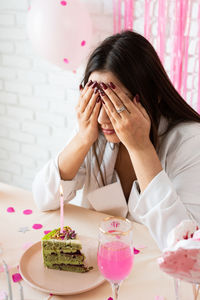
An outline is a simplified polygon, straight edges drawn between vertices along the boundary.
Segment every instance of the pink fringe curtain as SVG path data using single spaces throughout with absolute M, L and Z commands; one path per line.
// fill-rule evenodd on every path
M 174 10 L 173 27 L 171 36 L 173 36 L 171 59 L 171 67 L 170 74 L 171 80 L 177 90 L 183 97 L 186 101 L 187 96 L 188 62 L 188 53 L 190 32 L 191 16 L 192 6 L 193 0 L 157 0 L 158 4 L 158 28 L 157 51 L 161 61 L 164 65 L 166 46 L 166 31 L 167 13 L 169 5 L 174 5 Z M 133 30 L 134 12 L 134 0 L 113 0 L 113 20 L 114 34 L 123 30 Z M 151 10 L 150 12 L 151 5 L 156 5 L 150 0 L 144 0 L 144 37 L 150 41 L 151 23 Z M 197 110 L 200 114 L 200 3 L 199 1 L 198 12 L 198 34 L 199 38 L 198 42 L 199 52 L 199 62 L 198 87 L 198 97 Z M 124 4 L 124 18 L 122 18 L 122 4 Z

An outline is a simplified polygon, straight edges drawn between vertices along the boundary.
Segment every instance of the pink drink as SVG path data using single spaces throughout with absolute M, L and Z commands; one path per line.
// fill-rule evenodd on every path
M 98 263 L 99 269 L 104 277 L 109 280 L 116 282 L 118 282 L 126 278 L 129 274 L 132 268 L 134 255 L 133 257 L 133 251 L 130 246 L 120 241 L 114 241 L 112 242 L 108 242 L 102 245 L 100 245 L 98 252 Z

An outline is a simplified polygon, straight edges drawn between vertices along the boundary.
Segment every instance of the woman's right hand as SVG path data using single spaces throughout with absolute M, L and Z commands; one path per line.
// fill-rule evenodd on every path
M 90 80 L 85 86 L 83 89 L 80 89 L 80 95 L 78 103 L 76 107 L 77 116 L 79 127 L 79 132 L 81 139 L 85 142 L 83 143 L 91 144 L 91 145 L 97 140 L 98 136 L 98 123 L 97 121 L 102 102 L 98 92 L 98 87 L 97 89 L 98 84 Z

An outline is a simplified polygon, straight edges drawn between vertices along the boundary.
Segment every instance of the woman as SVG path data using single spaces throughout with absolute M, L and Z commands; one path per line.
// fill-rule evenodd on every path
M 78 130 L 68 144 L 58 155 L 56 159 L 48 162 L 35 178 L 33 185 L 33 194 L 36 203 L 41 210 L 50 210 L 59 208 L 59 184 L 63 185 L 65 202 L 69 201 L 76 196 L 76 191 L 83 188 L 82 206 L 115 215 L 119 215 L 144 224 L 148 227 L 153 237 L 162 250 L 167 244 L 167 233 L 183 219 L 193 219 L 200 222 L 200 186 L 199 182 L 200 170 L 200 117 L 182 98 L 177 92 L 170 81 L 154 49 L 145 38 L 135 32 L 127 31 L 107 38 L 94 50 L 89 59 L 85 72 L 83 83 L 80 87 L 80 97 L 77 107 Z

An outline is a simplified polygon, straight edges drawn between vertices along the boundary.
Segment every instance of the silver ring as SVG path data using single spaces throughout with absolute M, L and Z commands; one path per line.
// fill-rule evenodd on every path
M 127 107 L 123 106 L 122 107 L 116 110 L 118 114 L 119 114 L 125 110 L 127 109 L 125 108 Z

